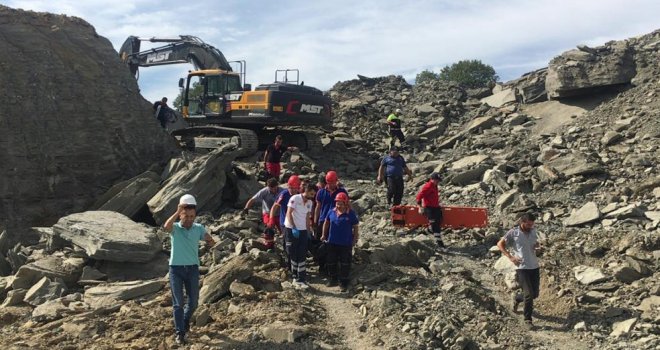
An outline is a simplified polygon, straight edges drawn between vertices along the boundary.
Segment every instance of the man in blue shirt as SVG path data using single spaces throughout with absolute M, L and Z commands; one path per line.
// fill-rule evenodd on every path
M 196 309 L 199 297 L 199 241 L 204 240 L 209 247 L 216 243 L 202 225 L 194 222 L 196 215 L 196 200 L 191 194 L 181 196 L 177 210 L 163 225 L 164 230 L 170 233 L 171 245 L 169 264 L 169 277 L 172 296 L 173 314 L 176 333 L 176 343 L 185 345 L 185 337 L 192 315 Z M 184 306 L 184 296 L 183 292 L 184 286 L 188 297 L 188 303 Z M 179 221 L 175 222 L 178 217 Z
M 412 173 L 407 166 L 404 158 L 399 153 L 398 148 L 392 147 L 390 150 L 390 154 L 384 157 L 379 168 L 378 173 L 377 181 L 379 184 L 386 180 L 387 188 L 387 200 L 388 206 L 392 205 L 396 206 L 401 204 L 404 188 L 404 183 L 403 179 L 404 171 L 411 179 Z
M 358 227 L 359 220 L 355 212 L 351 210 L 348 201 L 348 195 L 345 193 L 339 193 L 336 197 L 336 206 L 328 215 L 324 223 L 323 230 L 322 240 L 327 241 L 327 252 L 326 261 L 329 278 L 327 286 L 336 286 L 338 281 L 336 276 L 339 276 L 340 288 L 340 292 L 347 292 L 349 284 L 349 278 L 352 256 L 352 248 L 359 238 Z

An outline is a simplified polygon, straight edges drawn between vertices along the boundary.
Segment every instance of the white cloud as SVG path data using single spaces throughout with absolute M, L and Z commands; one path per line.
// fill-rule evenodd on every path
M 550 58 L 578 44 L 598 45 L 610 40 L 643 34 L 658 28 L 657 15 L 660 11 L 660 2 L 653 0 L 624 1 L 614 0 L 571 1 L 567 0 L 471 0 L 466 1 L 434 0 L 407 1 L 383 0 L 316 2 L 298 0 L 268 1 L 199 1 L 182 6 L 180 2 L 147 0 L 120 3 L 108 0 L 74 1 L 70 0 L 48 1 L 16 0 L 8 2 L 7 6 L 79 16 L 94 25 L 98 33 L 108 38 L 117 49 L 129 35 L 164 37 L 182 34 L 196 35 L 220 49 L 228 59 L 246 59 L 248 66 L 248 81 L 254 85 L 272 81 L 276 68 L 301 68 L 301 77 L 307 84 L 326 89 L 338 81 L 356 78 L 356 74 L 371 76 L 401 74 L 410 80 L 422 69 L 438 70 L 443 66 L 462 59 L 479 59 L 494 66 L 503 80 L 510 80 L 525 72 L 545 66 Z M 166 95 L 173 97 L 178 93 L 176 82 L 192 66 L 169 66 L 141 70 L 140 85 L 145 96 L 152 101 Z

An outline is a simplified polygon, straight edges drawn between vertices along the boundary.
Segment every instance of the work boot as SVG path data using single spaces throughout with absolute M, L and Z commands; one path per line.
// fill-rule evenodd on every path
M 186 343 L 185 337 L 183 333 L 178 333 L 175 340 L 177 344 L 181 345 L 185 345 Z
M 340 292 L 343 293 L 347 293 L 348 291 L 349 284 L 348 281 L 342 281 L 340 284 Z
M 533 323 L 532 320 L 525 320 L 525 329 L 529 330 L 527 331 L 532 331 L 536 329 L 536 328 Z
M 437 239 L 436 241 L 438 248 L 442 248 L 440 249 L 446 248 L 446 247 L 444 243 L 441 239 Z

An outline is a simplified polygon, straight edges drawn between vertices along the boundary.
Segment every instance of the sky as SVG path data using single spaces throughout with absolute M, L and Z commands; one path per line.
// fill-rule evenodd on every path
M 503 82 L 514 79 L 527 72 L 546 66 L 551 58 L 580 44 L 594 46 L 647 33 L 660 28 L 660 0 L 451 0 L 360 0 L 307 1 L 301 0 L 234 0 L 166 1 L 144 0 L 127 1 L 105 0 L 0 0 L 0 4 L 14 8 L 80 17 L 94 26 L 98 34 L 109 39 L 117 51 L 128 36 L 151 37 L 175 37 L 182 34 L 196 36 L 222 51 L 229 60 L 247 60 L 247 82 L 253 85 L 274 82 L 276 69 L 297 68 L 304 83 L 326 91 L 339 81 L 355 79 L 357 74 L 373 77 L 391 75 L 401 75 L 412 83 L 417 73 L 426 69 L 438 72 L 442 67 L 464 59 L 478 59 L 493 66 Z M 144 97 L 153 102 L 164 96 L 174 99 L 178 93 L 178 79 L 185 76 L 193 65 L 182 64 L 140 69 L 138 84 Z

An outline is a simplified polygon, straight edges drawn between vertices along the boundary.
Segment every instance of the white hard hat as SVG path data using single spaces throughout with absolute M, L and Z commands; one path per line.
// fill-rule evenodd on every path
M 195 199 L 194 196 L 193 196 L 189 194 L 184 194 L 180 199 L 179 204 L 189 205 L 193 205 L 196 206 L 197 204 Z
M 397 113 L 401 113 L 401 109 L 398 108 L 394 111 Z

